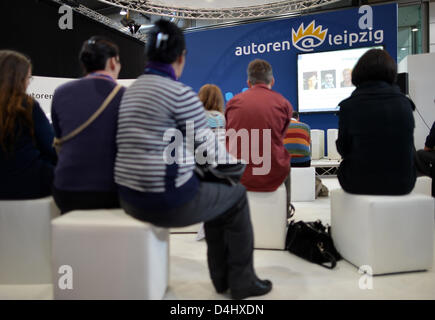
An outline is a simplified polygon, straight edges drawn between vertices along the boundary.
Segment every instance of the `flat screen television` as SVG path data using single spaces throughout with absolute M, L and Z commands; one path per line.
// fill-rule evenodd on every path
M 351 72 L 360 57 L 367 51 L 374 48 L 382 49 L 382 46 L 347 49 L 341 50 L 298 54 L 297 60 L 298 82 L 298 112 L 303 113 L 330 112 L 334 112 L 339 110 L 338 103 L 349 96 L 355 88 L 351 82 Z

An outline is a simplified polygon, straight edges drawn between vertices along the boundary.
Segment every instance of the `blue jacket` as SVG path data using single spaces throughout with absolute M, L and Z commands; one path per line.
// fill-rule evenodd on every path
M 66 191 L 115 192 L 117 190 L 114 181 L 114 163 L 116 155 L 116 136 L 119 105 L 125 88 L 121 88 L 109 105 L 91 124 L 75 137 L 67 141 L 62 145 L 57 166 L 55 170 L 54 186 L 59 190 Z M 63 137 L 84 123 L 100 106 L 117 84 L 114 80 L 101 76 L 91 76 L 69 82 L 59 87 L 55 91 L 52 103 L 51 115 L 56 137 Z

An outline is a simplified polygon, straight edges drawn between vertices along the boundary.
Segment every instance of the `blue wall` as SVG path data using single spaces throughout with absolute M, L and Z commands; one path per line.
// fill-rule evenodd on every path
M 204 83 L 212 83 L 219 86 L 227 99 L 247 88 L 246 79 L 246 69 L 249 62 L 257 58 L 267 60 L 273 66 L 276 83 L 273 89 L 287 98 L 297 111 L 297 54 L 307 52 L 315 52 L 382 45 L 396 60 L 397 50 L 397 4 L 371 6 L 373 13 L 373 22 L 372 29 L 367 29 L 359 23 L 365 12 L 359 13 L 359 8 L 354 8 L 343 10 L 276 20 L 188 32 L 186 36 L 187 48 L 186 65 L 181 81 L 189 85 L 197 92 Z M 301 114 L 301 120 L 309 124 L 312 129 L 321 129 L 325 130 L 338 127 L 338 117 L 336 113 Z M 298 40 L 294 41 L 292 37 L 292 31 L 297 32 L 303 22 L 305 29 L 313 20 L 315 29 L 321 27 L 320 32 L 327 30 L 325 38 L 307 35 Z M 358 36 L 358 41 L 351 44 L 347 41 L 340 44 L 334 43 L 334 38 L 338 35 L 349 38 L 351 33 L 354 41 Z M 329 63 L 325 61 L 325 69 Z

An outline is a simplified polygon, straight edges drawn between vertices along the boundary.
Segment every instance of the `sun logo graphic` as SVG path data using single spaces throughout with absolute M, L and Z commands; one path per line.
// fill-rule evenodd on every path
M 312 51 L 319 46 L 325 41 L 328 29 L 322 30 L 322 26 L 315 26 L 315 20 L 313 20 L 305 29 L 303 22 L 298 29 L 296 33 L 292 27 L 292 39 L 293 45 L 297 48 L 302 51 Z

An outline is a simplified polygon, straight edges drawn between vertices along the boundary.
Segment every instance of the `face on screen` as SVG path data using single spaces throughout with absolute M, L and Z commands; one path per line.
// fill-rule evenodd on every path
M 307 82 L 308 88 L 309 90 L 316 89 L 317 87 L 317 77 L 314 75 L 309 78 L 308 78 Z
M 353 85 L 351 81 L 351 74 L 352 70 L 350 69 L 344 69 L 342 74 L 343 76 L 343 80 L 341 84 L 341 87 L 348 87 L 353 86 Z
M 335 72 L 333 71 L 324 71 L 323 73 L 322 71 L 323 78 L 322 85 L 322 89 L 328 89 L 335 88 Z
M 318 84 L 317 76 L 317 72 L 306 72 L 303 74 L 304 84 L 304 90 L 313 90 L 317 89 L 317 82 Z

